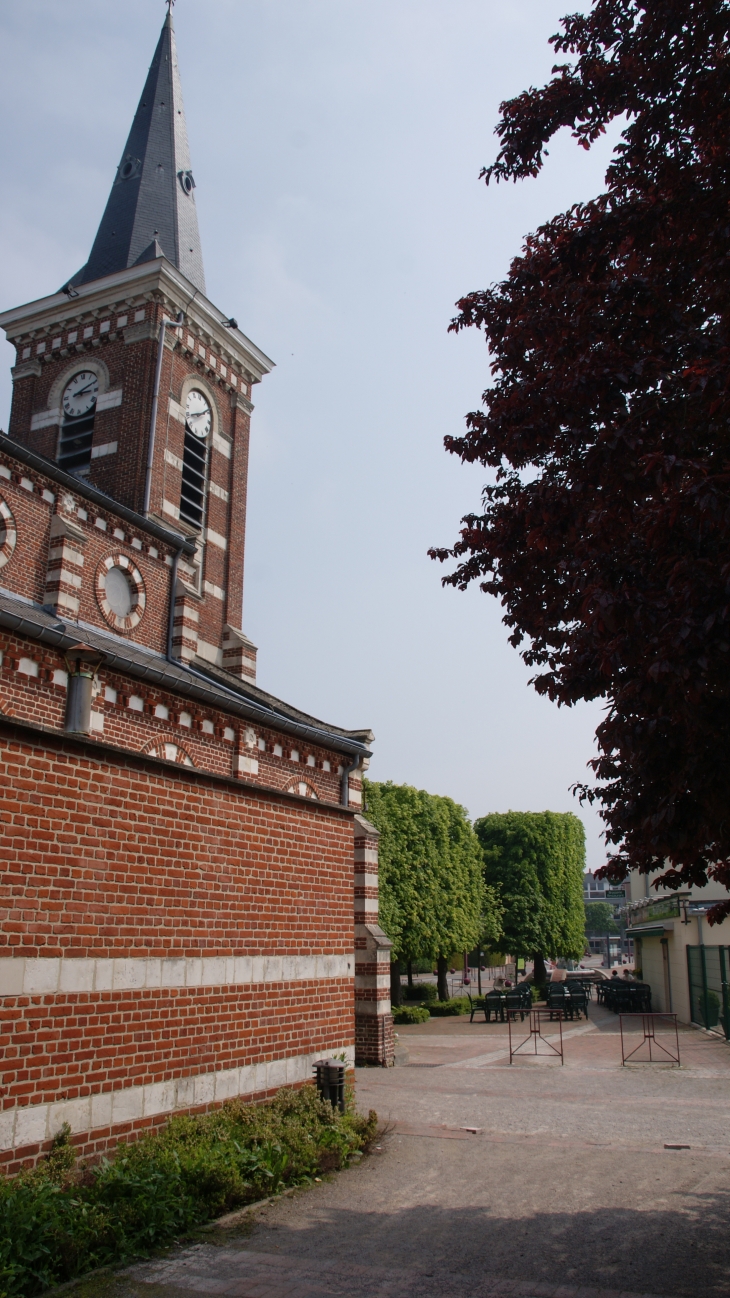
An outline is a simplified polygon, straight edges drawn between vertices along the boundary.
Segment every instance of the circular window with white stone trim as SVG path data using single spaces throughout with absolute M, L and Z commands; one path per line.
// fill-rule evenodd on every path
M 97 600 L 104 617 L 111 626 L 120 631 L 131 631 L 138 625 L 144 615 L 146 604 L 146 594 L 142 575 L 132 561 L 125 554 L 113 554 L 104 559 L 97 570 L 96 581 Z
M 4 500 L 0 499 L 0 569 L 8 563 L 12 556 L 16 545 L 17 537 L 15 522 L 12 512 Z

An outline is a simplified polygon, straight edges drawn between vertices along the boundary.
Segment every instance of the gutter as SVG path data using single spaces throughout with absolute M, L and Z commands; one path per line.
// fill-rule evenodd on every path
M 662 936 L 667 932 L 672 933 L 674 929 L 674 923 L 671 921 L 665 921 L 660 923 L 650 924 L 643 927 L 639 926 L 632 928 L 626 928 L 626 937 L 638 938 L 658 936 Z
M 30 450 L 7 435 L 1 435 L 0 440 L 0 449 L 27 466 L 39 472 L 62 487 L 119 516 L 136 528 L 153 536 L 172 549 L 179 549 L 192 556 L 196 548 L 195 541 L 166 528 L 128 508 L 84 481 L 65 472 L 53 462 Z
M 162 660 L 165 665 L 158 667 L 152 663 L 142 666 L 105 648 L 101 651 L 107 667 L 138 679 L 151 682 L 174 693 L 183 694 L 204 703 L 208 706 L 226 710 L 249 721 L 292 735 L 345 754 L 358 754 L 358 759 L 371 755 L 369 749 L 360 742 L 335 735 L 321 728 L 294 721 L 266 706 L 244 698 L 222 686 L 211 687 L 205 677 L 191 669 L 174 663 L 178 671 L 195 676 L 196 680 L 182 681 L 166 670 L 167 664 L 173 665 L 173 660 Z M 65 651 L 78 645 L 80 633 L 75 635 L 49 627 L 41 626 L 27 618 L 0 608 L 0 626 L 15 633 Z M 185 547 L 181 542 L 182 538 L 176 537 L 178 544 L 178 556 Z M 171 602 L 175 600 L 173 587 Z

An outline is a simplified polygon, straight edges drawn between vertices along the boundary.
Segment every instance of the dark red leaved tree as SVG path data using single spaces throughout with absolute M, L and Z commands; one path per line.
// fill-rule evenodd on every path
M 431 551 L 434 558 L 459 560 L 445 582 L 464 589 L 473 579 L 502 600 L 512 642 L 536 671 L 534 687 L 560 704 L 604 697 L 609 707 L 598 732 L 597 784 L 582 795 L 600 801 L 613 854 L 608 877 L 667 866 L 662 881 L 672 887 L 701 886 L 710 876 L 730 888 L 730 74 L 730 4 L 717 0 L 596 0 L 589 14 L 567 17 L 551 44 L 572 62 L 555 68 L 549 85 L 502 104 L 498 160 L 483 173 L 487 181 L 537 175 L 550 137 L 566 125 L 585 149 L 619 116 L 627 123 L 606 177 L 607 193 L 556 218 L 530 236 L 503 284 L 462 298 L 452 329 L 481 328 L 491 351 L 493 384 L 483 395 L 484 409 L 468 415 L 466 436 L 446 439 L 447 450 L 496 469 L 494 485 L 485 488 L 482 514 L 467 516 L 455 547 Z M 713 919 L 730 912 L 730 901 L 714 909 Z

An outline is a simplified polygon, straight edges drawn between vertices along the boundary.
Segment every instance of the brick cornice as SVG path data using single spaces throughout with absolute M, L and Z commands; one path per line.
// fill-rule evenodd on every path
M 255 784 L 239 777 L 223 775 L 196 767 L 186 766 L 147 754 L 134 752 L 100 740 L 87 739 L 0 714 L 0 735 L 7 735 L 21 742 L 42 742 L 58 751 L 80 753 L 94 761 L 116 763 L 154 772 L 167 778 L 182 782 L 204 783 L 267 799 L 305 807 L 310 811 L 337 815 L 353 820 L 357 810 L 340 804 L 316 800 L 267 785 Z
M 227 317 L 174 266 L 163 257 L 76 287 L 77 296 L 71 300 L 60 292 L 0 313 L 0 324 L 11 341 L 31 331 L 50 330 L 56 326 L 96 315 L 110 308 L 115 310 L 124 302 L 164 301 L 173 316 L 182 309 L 188 322 L 204 332 L 231 364 L 240 364 L 249 376 L 249 381 L 257 382 L 274 367 L 274 362 L 239 330 L 226 327 Z

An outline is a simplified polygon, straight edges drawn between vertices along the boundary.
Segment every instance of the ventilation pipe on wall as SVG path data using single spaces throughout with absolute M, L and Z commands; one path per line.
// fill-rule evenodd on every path
M 104 656 L 97 650 L 83 644 L 78 644 L 67 651 L 65 657 L 68 673 L 67 695 L 64 728 L 68 733 L 89 734 L 91 726 L 91 707 L 94 694 L 94 684 Z

